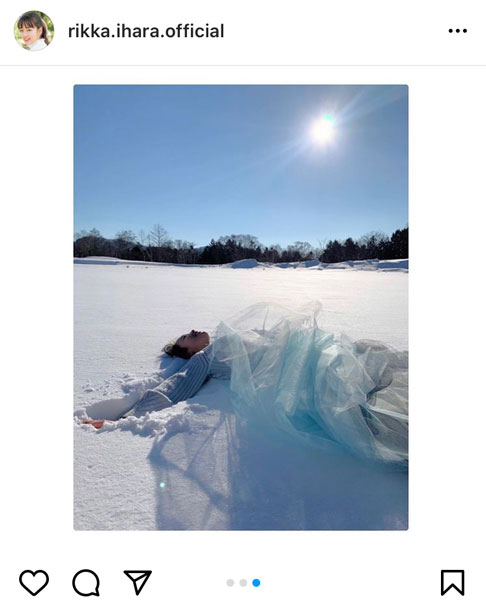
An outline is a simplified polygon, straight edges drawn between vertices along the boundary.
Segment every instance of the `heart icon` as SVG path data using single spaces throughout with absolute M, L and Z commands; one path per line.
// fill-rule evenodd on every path
M 49 581 L 49 577 L 47 573 L 43 570 L 39 570 L 34 572 L 29 570 L 25 570 L 20 574 L 19 581 L 22 587 L 27 591 L 33 596 L 35 596 L 40 592 L 48 585 Z

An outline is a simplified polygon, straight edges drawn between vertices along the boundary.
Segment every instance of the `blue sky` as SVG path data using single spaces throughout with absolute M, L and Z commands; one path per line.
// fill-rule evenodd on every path
M 75 231 L 98 228 L 105 237 L 114 237 L 118 231 L 129 229 L 138 234 L 143 228 L 147 233 L 154 224 L 161 224 L 173 239 L 183 239 L 201 246 L 223 235 L 252 234 L 265 244 L 280 243 L 283 247 L 297 240 L 317 245 L 319 240 L 355 238 L 375 229 L 388 234 L 408 224 L 408 88 L 404 86 L 75 86 L 74 100 Z M 332 115 L 333 137 L 327 144 L 316 143 L 311 134 L 312 126 L 326 115 Z

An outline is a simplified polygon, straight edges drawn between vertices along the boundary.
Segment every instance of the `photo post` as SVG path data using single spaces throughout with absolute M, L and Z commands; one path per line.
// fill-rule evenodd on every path
M 74 93 L 75 448 L 74 522 L 77 529 L 122 529 L 203 530 L 408 529 L 408 412 L 408 86 L 185 86 L 76 86 Z

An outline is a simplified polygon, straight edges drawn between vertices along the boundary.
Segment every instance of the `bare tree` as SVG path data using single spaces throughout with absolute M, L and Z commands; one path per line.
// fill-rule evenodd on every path
M 303 260 L 307 260 L 314 257 L 314 252 L 312 247 L 310 243 L 300 241 L 296 241 L 292 246 L 296 253 L 300 254 Z
M 159 224 L 155 224 L 150 231 L 148 235 L 149 245 L 153 248 L 151 249 L 154 261 L 161 261 L 163 254 L 163 247 L 168 247 L 172 246 L 172 242 L 166 230 Z
M 156 247 L 161 247 L 170 243 L 170 239 L 168 234 L 166 230 L 159 223 L 153 226 L 148 235 L 150 243 Z
M 279 262 L 281 257 L 282 251 L 282 247 L 278 244 L 273 244 L 265 248 L 264 255 L 264 260 L 268 262 L 275 263 Z
M 136 244 L 136 237 L 134 233 L 130 230 L 124 230 L 117 233 L 114 242 L 116 255 L 120 258 L 129 258 L 129 255 L 133 248 Z
M 90 234 L 85 230 L 84 229 L 77 232 L 75 232 L 74 235 L 74 241 L 76 241 L 80 239 L 88 236 Z
M 122 230 L 124 231 L 117 232 L 115 239 L 119 239 L 131 244 L 135 244 L 136 242 L 136 235 L 130 230 Z
M 85 230 L 75 233 L 74 237 L 75 245 L 75 250 L 76 256 L 86 257 L 92 255 L 101 255 L 106 247 L 106 240 L 102 237 L 100 231 L 94 228 L 88 232 Z
M 326 238 L 321 238 L 317 240 L 317 245 L 314 250 L 315 256 L 320 259 L 326 248 L 327 244 L 329 240 Z
M 380 247 L 389 242 L 389 239 L 387 235 L 380 231 L 371 231 L 361 237 L 358 241 L 361 246 L 365 249 L 366 254 L 366 258 L 372 259 L 374 258 L 378 258 L 378 254 L 380 253 Z
M 257 237 L 249 234 L 233 234 L 229 235 L 221 236 L 218 240 L 220 243 L 225 244 L 229 241 L 231 241 L 240 246 L 251 249 L 264 248 L 263 244 L 259 241 Z
M 146 233 L 144 229 L 140 229 L 138 236 L 138 239 L 140 246 L 141 251 L 145 261 L 153 262 L 153 250 L 150 244 L 150 236 Z
M 174 241 L 173 245 L 176 252 L 176 260 L 178 263 L 191 264 L 195 262 L 196 257 L 194 249 L 194 244 L 184 240 L 178 239 Z

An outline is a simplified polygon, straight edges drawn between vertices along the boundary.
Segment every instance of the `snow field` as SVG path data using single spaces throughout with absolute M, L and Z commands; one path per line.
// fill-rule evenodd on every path
M 74 523 L 76 529 L 399 529 L 407 527 L 407 474 L 380 472 L 353 459 L 330 457 L 259 431 L 251 431 L 232 413 L 226 382 L 212 379 L 193 398 L 172 408 L 98 430 L 78 424 L 83 417 L 115 418 L 135 402 L 139 394 L 160 381 L 160 350 L 166 342 L 192 328 L 212 330 L 219 321 L 259 301 L 273 301 L 294 309 L 317 299 L 325 307 L 325 329 L 344 333 L 353 339 L 377 339 L 403 350 L 407 347 L 407 273 L 400 268 L 384 269 L 254 268 L 195 267 L 185 268 L 138 263 L 94 264 L 75 264 L 75 464 Z

